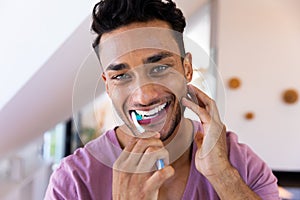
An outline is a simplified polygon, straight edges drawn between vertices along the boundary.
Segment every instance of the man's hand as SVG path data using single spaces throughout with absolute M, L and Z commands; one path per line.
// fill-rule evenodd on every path
M 197 170 L 205 176 L 209 180 L 221 199 L 249 199 L 253 200 L 260 199 L 260 197 L 252 191 L 244 182 L 236 169 L 229 163 L 226 141 L 226 130 L 225 125 L 221 122 L 215 102 L 196 87 L 189 85 L 188 90 L 193 100 L 191 101 L 185 98 L 182 99 L 182 104 L 195 112 L 199 117 L 203 126 L 203 133 L 199 132 L 196 134 L 195 139 L 198 149 L 195 158 L 195 163 Z
M 139 199 L 158 199 L 159 190 L 163 183 L 174 174 L 174 170 L 171 166 L 167 166 L 161 170 L 155 171 L 155 164 L 158 159 L 163 159 L 166 165 L 169 161 L 168 162 L 169 157 L 168 152 L 164 147 L 163 144 L 159 138 L 161 136 L 157 133 L 154 137 L 148 138 L 133 138 L 130 142 L 124 149 L 120 156 L 114 164 L 113 177 L 113 199 L 132 200 Z
M 196 167 L 198 171 L 208 178 L 212 176 L 217 176 L 221 174 L 224 170 L 231 167 L 228 157 L 226 142 L 226 130 L 225 126 L 220 119 L 217 107 L 215 102 L 205 94 L 197 88 L 191 85 L 188 85 L 188 91 L 191 96 L 193 100 L 189 100 L 185 98 L 182 99 L 182 104 L 189 108 L 197 114 L 203 126 L 203 133 L 199 132 L 196 134 L 195 139 L 198 149 L 196 153 L 195 162 Z

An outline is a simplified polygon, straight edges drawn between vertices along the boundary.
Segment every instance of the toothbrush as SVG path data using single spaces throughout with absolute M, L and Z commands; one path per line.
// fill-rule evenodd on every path
M 141 133 L 145 132 L 145 129 L 137 122 L 140 120 L 142 120 L 142 116 L 134 112 L 132 112 L 131 115 L 133 122 L 139 132 Z
M 145 132 L 145 129 L 137 122 L 140 120 L 142 120 L 142 115 L 140 115 L 134 112 L 131 112 L 131 116 L 134 124 L 139 132 L 141 133 Z M 156 166 L 159 171 L 160 169 L 164 168 L 164 163 L 162 159 L 158 159 L 156 162 Z

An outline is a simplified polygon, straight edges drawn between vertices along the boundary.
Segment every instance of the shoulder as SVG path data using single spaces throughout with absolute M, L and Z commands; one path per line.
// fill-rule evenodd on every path
M 226 135 L 227 140 L 228 156 L 231 163 L 240 173 L 240 175 L 245 178 L 243 179 L 247 182 L 250 178 L 251 180 L 251 174 L 258 173 L 260 172 L 262 168 L 264 168 L 269 171 L 270 171 L 270 169 L 264 161 L 246 144 L 241 143 L 238 141 L 238 137 L 235 133 L 231 132 L 227 132 Z
M 97 154 L 101 154 L 101 149 L 97 149 L 100 145 L 103 148 L 108 149 L 110 145 L 110 140 L 109 138 L 114 131 L 110 130 L 98 138 L 92 141 L 85 145 L 85 147 L 77 149 L 73 154 L 63 159 L 57 169 L 53 173 L 50 178 L 49 184 L 47 190 L 46 197 L 53 197 L 51 199 L 78 199 L 79 195 L 90 193 L 86 191 L 97 191 L 96 186 L 100 186 L 99 180 L 110 179 L 111 173 L 111 168 L 100 160 L 97 156 Z M 53 198 L 57 195 L 61 198 Z M 85 199 L 90 199 L 85 196 Z
M 231 163 L 239 172 L 239 173 L 247 185 L 255 192 L 264 199 L 278 199 L 278 195 L 277 178 L 273 174 L 271 169 L 259 156 L 259 155 L 254 152 L 247 144 L 239 143 L 237 134 L 231 132 L 227 132 L 228 157 Z
M 227 132 L 226 135 L 228 152 L 228 156 L 233 166 L 240 170 L 242 174 L 251 172 L 251 169 L 255 168 L 254 164 L 255 165 L 259 164 L 262 165 L 267 166 L 267 165 L 247 144 L 241 143 L 239 142 L 238 137 L 235 133 L 231 132 Z
M 255 154 L 247 144 L 240 143 L 236 134 L 232 132 L 227 132 L 226 135 L 227 145 L 228 151 L 228 155 L 231 161 L 240 162 L 246 162 L 248 154 L 250 155 L 248 156 L 254 156 Z
M 113 152 L 114 151 L 110 149 L 119 149 L 118 146 L 117 139 L 116 139 L 114 130 L 109 130 L 99 137 L 93 140 L 88 143 L 83 147 L 78 149 L 71 155 L 70 155 L 63 159 L 60 166 L 56 171 L 67 171 L 71 172 L 75 170 L 76 171 L 85 170 L 92 170 L 94 166 L 104 165 L 108 165 L 109 164 L 104 161 L 103 160 L 103 155 L 107 156 L 108 157 L 114 157 L 114 155 L 109 152 Z

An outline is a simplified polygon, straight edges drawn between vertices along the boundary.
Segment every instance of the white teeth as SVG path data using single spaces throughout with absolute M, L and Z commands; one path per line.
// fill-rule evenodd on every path
M 142 111 L 136 110 L 136 113 L 143 116 L 143 117 L 147 116 L 146 117 L 157 115 L 159 111 L 163 110 L 167 104 L 168 103 L 165 103 L 152 109 L 148 111 Z

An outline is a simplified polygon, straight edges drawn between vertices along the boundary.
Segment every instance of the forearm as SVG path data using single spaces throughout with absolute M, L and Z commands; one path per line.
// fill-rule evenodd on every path
M 221 174 L 212 176 L 211 177 L 207 177 L 210 182 L 214 188 L 220 198 L 220 199 L 225 200 L 233 200 L 231 199 L 240 200 L 257 200 L 261 199 L 258 195 L 249 188 L 245 183 L 236 169 L 232 167 L 231 167 L 226 170 L 224 170 Z

